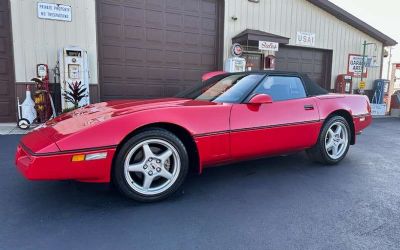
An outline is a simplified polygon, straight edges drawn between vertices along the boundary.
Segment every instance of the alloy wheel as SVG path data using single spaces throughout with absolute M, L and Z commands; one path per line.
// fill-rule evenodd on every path
M 133 190 L 143 195 L 157 195 L 169 189 L 174 183 L 178 177 L 181 170 L 181 161 L 178 152 L 174 146 L 165 140 L 157 139 L 149 139 L 139 143 L 129 151 L 125 159 L 124 166 L 124 170 L 125 180 Z
M 338 159 L 344 155 L 346 151 L 349 141 L 348 131 L 345 125 L 341 122 L 334 122 L 329 128 L 326 134 L 325 139 L 325 149 L 330 158 L 334 160 Z

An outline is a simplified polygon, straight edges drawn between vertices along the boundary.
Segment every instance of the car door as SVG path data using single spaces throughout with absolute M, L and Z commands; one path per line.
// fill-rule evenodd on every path
M 261 81 L 255 89 L 243 103 L 233 105 L 231 112 L 230 122 L 231 134 L 230 138 L 231 144 L 231 154 L 232 158 L 237 160 L 249 158 L 280 154 L 303 149 L 312 146 L 316 141 L 319 133 L 320 125 L 318 109 L 314 97 L 307 97 L 307 95 L 301 78 L 295 75 L 269 75 Z M 245 103 L 255 94 L 269 94 L 274 102 L 270 103 L 257 105 Z

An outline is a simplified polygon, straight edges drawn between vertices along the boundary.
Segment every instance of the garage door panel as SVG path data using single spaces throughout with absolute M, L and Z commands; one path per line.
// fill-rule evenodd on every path
M 216 30 L 216 24 L 214 20 L 215 19 L 207 18 L 202 18 L 202 29 L 204 32 L 208 32 L 208 34 L 215 34 Z
M 164 27 L 164 13 L 160 11 L 156 11 L 150 10 L 151 11 L 147 11 L 145 17 L 146 15 L 145 22 L 146 28 L 155 28 Z
M 10 92 L 10 87 L 8 81 L 2 80 L 0 80 L 0 97 L 4 98 L 8 97 L 8 96 Z
M 0 122 L 6 122 L 15 121 L 15 93 L 13 61 L 12 55 L 11 32 L 11 27 L 9 7 L 9 1 L 1 1 L 0 6 Z
M 123 8 L 122 6 L 118 6 L 123 10 L 124 16 L 124 22 L 122 22 L 126 25 L 139 26 L 144 26 L 145 24 L 145 10 L 131 7 Z
M 276 64 L 276 69 L 286 71 L 295 71 L 307 74 L 311 79 L 315 81 L 323 87 L 330 90 L 330 82 L 331 60 L 330 51 L 308 48 L 297 47 L 291 46 L 282 46 L 277 53 Z
M 172 29 L 175 30 L 181 30 L 183 25 L 183 17 L 181 14 L 173 13 L 168 13 L 167 11 L 165 21 L 165 27 L 170 30 Z
M 101 33 L 103 37 L 102 37 L 104 42 L 108 42 L 119 41 L 122 37 L 122 28 L 120 25 L 116 24 L 104 24 L 102 25 L 101 26 L 102 30 Z
M 122 48 L 118 46 L 105 45 L 104 47 L 104 51 L 103 58 L 104 62 L 111 63 L 120 63 L 122 62 L 123 48 Z
M 200 20 L 199 16 L 193 16 L 185 15 L 184 18 L 184 30 L 187 32 L 196 32 L 200 31 Z
M 146 50 L 146 59 L 147 63 L 152 63 L 150 64 L 162 66 L 164 63 L 163 56 L 164 58 L 164 52 L 163 50 L 153 49 L 155 50 L 151 49 L 153 50 Z
M 169 95 L 173 92 L 193 85 L 199 82 L 203 73 L 217 69 L 217 0 L 174 0 L 116 1 L 102 0 L 98 5 L 98 26 L 100 30 L 99 36 L 100 80 L 102 85 L 108 86 L 101 91 L 102 99 L 112 99 L 120 95 L 125 98 L 140 96 L 144 98 Z M 109 87 L 114 80 L 120 88 L 124 88 L 124 92 L 118 91 L 108 92 Z M 167 84 L 181 84 L 186 86 L 171 87 Z M 134 88 L 150 89 L 154 92 L 139 90 Z
M 200 1 L 198 0 L 187 0 L 183 2 L 183 7 L 184 11 L 191 12 L 189 13 L 199 14 L 200 10 L 200 5 L 199 7 Z
M 167 63 L 165 64 L 174 65 L 177 67 L 179 67 L 180 64 L 182 64 L 182 54 L 184 54 L 180 51 L 165 51 L 164 60 Z
M 184 0 L 166 0 L 166 9 L 169 10 L 173 10 L 177 11 L 178 9 L 178 11 L 183 9 L 183 4 Z
M 146 45 L 146 32 L 144 27 L 129 26 L 125 26 L 124 29 L 124 39 L 118 39 L 122 46 L 128 44 L 132 46 L 134 46 L 133 45 L 137 47 L 142 46 L 142 47 Z
M 172 47 L 172 48 L 176 46 L 180 46 L 182 44 L 183 38 L 184 37 L 186 37 L 181 33 L 183 32 L 175 31 L 170 31 L 166 33 L 166 38 L 165 43 L 166 41 L 166 46 Z
M 204 15 L 215 16 L 217 15 L 216 1 L 201 1 L 201 6 L 202 12 Z
M 179 83 L 180 79 L 182 79 L 182 73 L 181 69 L 175 69 L 167 68 L 165 71 L 165 80 L 168 81 L 174 81 L 175 83 Z
M 123 66 L 124 70 L 123 75 L 126 76 L 127 83 L 129 84 L 133 82 L 135 82 L 135 80 L 145 80 L 146 78 L 146 70 L 144 67 L 138 66 L 126 65 L 124 68 Z
M 124 10 L 121 6 L 110 4 L 103 4 L 101 7 L 101 17 L 105 22 L 110 23 L 114 23 L 119 24 L 122 22 L 124 15 Z
M 144 50 L 139 48 L 135 48 L 127 47 L 129 48 L 125 48 L 125 52 L 124 57 L 121 57 L 121 61 L 125 61 L 125 63 L 130 64 L 138 64 L 142 65 L 145 61 L 146 57 L 146 50 Z
M 163 11 L 165 8 L 165 3 L 164 1 L 156 0 L 149 0 L 145 1 L 145 8 L 151 10 L 158 10 Z

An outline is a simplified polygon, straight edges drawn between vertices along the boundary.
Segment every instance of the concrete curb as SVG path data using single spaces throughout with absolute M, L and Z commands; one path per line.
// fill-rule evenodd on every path
M 17 127 L 16 123 L 0 123 L 0 135 L 11 135 L 26 134 L 32 130 L 32 128 L 27 130 L 23 130 Z

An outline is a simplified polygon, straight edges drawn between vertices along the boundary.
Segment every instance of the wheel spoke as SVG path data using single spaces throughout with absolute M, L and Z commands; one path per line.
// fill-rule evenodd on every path
M 336 145 L 332 147 L 332 153 L 335 157 L 338 153 L 338 146 Z
M 172 151 L 169 149 L 168 149 L 161 154 L 157 156 L 158 158 L 162 160 L 162 162 L 164 162 L 172 155 Z
M 340 136 L 342 132 L 342 127 L 339 125 L 338 125 L 336 130 L 335 133 L 336 134 Z
M 128 171 L 131 172 L 143 172 L 143 168 L 144 162 L 139 162 L 141 163 L 137 163 L 129 165 L 128 166 Z
M 150 187 L 153 181 L 154 177 L 150 176 L 146 174 L 144 174 L 143 189 L 144 189 L 148 190 Z
M 329 137 L 330 139 L 334 138 L 335 133 L 332 129 L 331 127 L 328 131 Z
M 159 175 L 169 180 L 173 178 L 173 175 L 165 169 L 163 168 Z
M 326 149 L 328 150 L 332 148 L 334 144 L 333 143 L 333 139 L 330 139 L 326 145 Z
M 149 144 L 144 144 L 142 148 L 143 148 L 144 156 L 145 159 L 147 159 L 154 156 L 153 152 L 152 152 L 150 147 Z

